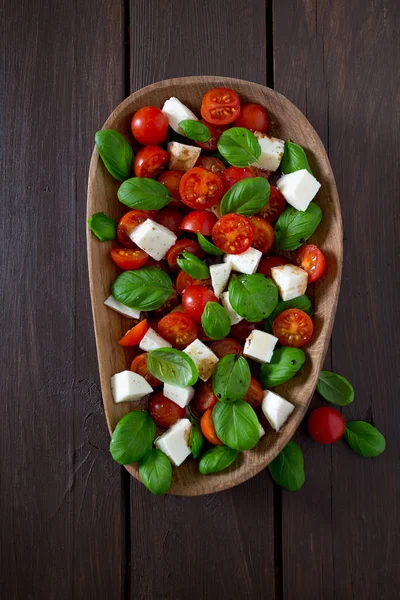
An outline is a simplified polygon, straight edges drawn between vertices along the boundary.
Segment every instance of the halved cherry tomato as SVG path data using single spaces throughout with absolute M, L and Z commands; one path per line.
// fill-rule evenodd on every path
M 146 318 L 137 324 L 132 328 L 126 332 L 119 342 L 119 345 L 126 347 L 134 346 L 139 344 L 146 333 L 148 328 L 147 322 Z
M 178 274 L 176 281 L 176 287 L 178 294 L 182 295 L 186 288 L 192 285 L 201 285 L 207 288 L 211 288 L 211 279 L 209 278 L 201 280 L 195 279 L 182 270 Z
M 208 122 L 203 119 L 202 118 L 200 122 L 204 124 L 210 131 L 211 137 L 207 142 L 196 142 L 196 145 L 207 151 L 212 151 L 217 150 L 217 144 L 222 132 L 227 128 L 222 126 L 218 127 Z
M 272 325 L 273 333 L 277 337 L 280 344 L 291 347 L 301 347 L 309 341 L 313 333 L 313 323 L 310 317 L 303 311 L 299 309 L 292 308 L 284 311 L 275 318 Z
M 146 106 L 139 109 L 134 115 L 132 119 L 131 126 L 132 133 L 138 142 L 144 145 L 153 144 L 157 145 L 162 143 L 166 139 L 168 131 L 168 118 L 160 109 L 152 106 Z
M 185 173 L 184 171 L 176 170 L 168 170 L 163 172 L 158 176 L 158 181 L 164 185 L 169 191 L 171 195 L 174 200 L 170 202 L 169 207 L 176 207 L 183 206 L 180 196 L 179 191 L 179 185 L 182 178 Z
M 110 250 L 112 259 L 117 266 L 122 269 L 127 270 L 135 270 L 143 266 L 147 262 L 148 258 L 148 254 L 141 249 L 137 249 L 119 248 L 115 247 Z
M 221 174 L 221 178 L 223 185 L 225 193 L 235 184 L 242 180 L 249 178 L 254 178 L 256 175 L 255 170 L 251 167 L 246 167 L 242 168 L 231 166 L 224 170 Z
M 249 217 L 252 224 L 254 228 L 254 236 L 253 247 L 257 249 L 263 253 L 267 253 L 273 245 L 275 235 L 273 227 L 264 219 L 261 217 L 253 215 Z
M 134 209 L 126 213 L 120 220 L 118 224 L 117 231 L 117 236 L 122 245 L 127 248 L 137 248 L 136 244 L 131 240 L 129 236 L 132 231 L 141 223 L 150 218 L 149 212 L 141 210 Z
M 212 342 L 212 339 L 207 336 L 200 322 L 197 325 L 197 336 L 200 341 L 205 342 Z
M 256 378 L 252 376 L 251 378 L 249 387 L 243 399 L 245 401 L 250 404 L 254 408 L 259 407 L 262 403 L 264 395 L 263 390 L 261 385 Z
M 201 418 L 200 423 L 201 430 L 204 436 L 211 444 L 216 445 L 223 445 L 216 434 L 212 419 L 213 408 L 208 408 L 204 413 Z
M 268 202 L 260 212 L 259 214 L 268 222 L 272 222 L 276 221 L 285 209 L 286 205 L 285 199 L 279 189 L 272 185 L 270 187 L 270 194 Z
M 242 344 L 244 344 L 247 338 L 254 329 L 263 329 L 263 324 L 257 323 L 252 323 L 248 322 L 244 319 L 231 327 L 230 336 L 236 340 L 237 340 Z
M 308 432 L 315 441 L 321 444 L 331 444 L 339 440 L 343 436 L 345 429 L 345 420 L 339 411 L 330 407 L 323 406 L 312 411 L 308 420 Z
M 183 230 L 190 231 L 195 233 L 199 232 L 205 236 L 211 236 L 213 227 L 217 221 L 217 217 L 212 213 L 208 211 L 195 211 L 191 211 L 191 212 L 184 217 L 179 227 Z
M 195 167 L 202 167 L 218 175 L 219 175 L 225 170 L 225 166 L 223 162 L 219 159 L 215 157 L 205 156 L 200 156 L 195 163 Z
M 182 202 L 193 209 L 200 209 L 209 208 L 217 203 L 221 198 L 223 191 L 222 183 L 220 177 L 214 173 L 201 167 L 194 167 L 186 172 L 182 178 L 180 183 L 179 190 Z
M 134 161 L 134 172 L 137 177 L 152 178 L 156 178 L 167 165 L 169 160 L 169 154 L 159 146 L 149 145 L 141 149 L 136 155 Z
M 197 329 L 196 325 L 190 316 L 183 312 L 171 312 L 161 319 L 158 325 L 158 331 L 161 336 L 176 348 L 181 350 L 194 341 L 197 337 Z
M 150 415 L 153 419 L 158 427 L 165 428 L 169 427 L 185 416 L 185 409 L 180 407 L 178 404 L 167 398 L 160 392 L 155 392 L 151 397 L 149 403 L 149 411 Z
M 143 353 L 136 356 L 133 360 L 131 364 L 130 370 L 144 377 L 149 384 L 152 388 L 156 387 L 162 384 L 162 382 L 151 374 L 149 370 L 147 365 L 148 357 L 148 353 Z
M 184 252 L 188 252 L 193 254 L 202 260 L 206 254 L 204 252 L 196 241 L 184 238 L 182 238 L 176 242 L 170 249 L 167 254 L 167 258 L 168 264 L 171 270 L 176 271 L 178 270 L 177 258 L 180 254 Z
M 226 88 L 214 88 L 206 93 L 202 99 L 201 112 L 202 117 L 208 122 L 215 125 L 225 125 L 232 122 L 239 116 L 240 110 L 240 100 L 238 94 L 233 90 Z
M 210 348 L 219 359 L 226 355 L 231 354 L 242 354 L 243 350 L 242 346 L 236 339 L 228 338 L 221 339 L 213 342 L 210 346 Z
M 308 273 L 308 283 L 312 283 L 321 278 L 325 271 L 326 262 L 325 257 L 321 250 L 316 245 L 308 244 L 298 250 L 296 256 L 296 264 Z
M 213 228 L 212 235 L 213 243 L 226 254 L 239 254 L 244 252 L 252 245 L 254 238 L 254 228 L 250 221 L 247 217 L 237 214 L 227 214 L 219 219 Z
M 175 208 L 170 208 L 172 207 L 168 206 L 159 211 L 154 220 L 168 229 L 178 236 L 182 234 L 180 226 L 182 221 L 183 215 L 180 211 Z
M 199 412 L 203 412 L 211 408 L 211 409 L 217 404 L 218 400 L 213 391 L 212 382 L 213 381 L 209 380 L 204 382 L 201 382 L 196 390 L 194 400 L 194 405 L 195 409 Z
M 175 289 L 174 289 L 171 295 L 167 301 L 159 308 L 152 311 L 152 314 L 157 315 L 164 315 L 169 312 L 174 308 L 179 305 L 180 301 L 178 294 Z
M 182 303 L 184 310 L 196 323 L 200 323 L 205 306 L 207 302 L 219 302 L 218 299 L 211 290 L 199 285 L 191 285 L 183 291 L 182 299 Z
M 253 103 L 242 104 L 239 116 L 235 120 L 233 127 L 242 127 L 254 131 L 258 131 L 262 133 L 267 133 L 270 125 L 270 120 L 268 111 L 261 105 Z
M 271 256 L 262 259 L 258 267 L 257 272 L 262 274 L 268 277 L 272 277 L 271 270 L 273 267 L 285 265 L 291 263 L 288 259 L 282 256 Z

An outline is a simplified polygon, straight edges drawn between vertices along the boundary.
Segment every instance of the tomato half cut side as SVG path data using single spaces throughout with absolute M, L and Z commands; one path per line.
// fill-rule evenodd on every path
M 196 390 L 194 400 L 194 406 L 197 412 L 204 412 L 209 409 L 211 409 L 219 402 L 213 391 L 212 385 L 212 381 L 210 380 L 208 381 L 200 383 Z
M 211 236 L 213 227 L 217 221 L 217 217 L 212 213 L 208 211 L 199 211 L 195 210 L 190 212 L 189 214 L 184 217 L 180 225 L 181 229 L 195 233 L 199 232 L 205 236 Z
M 127 331 L 125 335 L 120 339 L 119 344 L 124 347 L 128 347 L 138 345 L 141 341 L 146 333 L 148 329 L 147 321 L 148 320 L 144 319 L 134 326 L 134 327 Z
M 221 174 L 221 178 L 223 185 L 225 193 L 235 184 L 242 180 L 250 178 L 255 178 L 256 174 L 255 170 L 251 167 L 245 167 L 243 168 L 231 166 L 224 170 Z
M 296 255 L 296 264 L 308 273 L 308 283 L 313 283 L 320 279 L 325 272 L 326 262 L 325 257 L 321 250 L 316 245 L 308 244 L 299 249 Z
M 149 384 L 153 388 L 160 386 L 162 382 L 151 374 L 148 368 L 147 361 L 148 363 L 148 353 L 143 353 L 136 356 L 133 360 L 131 364 L 130 370 L 142 376 Z
M 279 343 L 284 346 L 295 347 L 300 347 L 306 344 L 310 339 L 313 333 L 313 323 L 310 317 L 303 310 L 292 308 L 294 309 L 288 309 L 279 314 L 274 320 L 272 325 L 273 333 L 278 339 Z
M 140 268 L 145 265 L 148 259 L 148 254 L 141 249 L 119 248 L 115 247 L 110 250 L 111 257 L 115 264 L 120 268 L 124 270 L 135 270 Z
M 202 99 L 201 112 L 202 117 L 209 123 L 216 125 L 225 125 L 231 123 L 239 116 L 240 110 L 240 100 L 238 94 L 234 91 L 228 88 L 214 88 L 206 93 Z
M 180 182 L 179 190 L 182 202 L 191 208 L 196 209 L 200 209 L 209 208 L 216 204 L 221 198 L 223 191 L 222 183 L 220 177 L 214 173 L 201 167 L 194 167 L 185 173 Z
M 211 444 L 216 445 L 223 445 L 216 434 L 212 419 L 213 408 L 208 408 L 204 413 L 201 418 L 200 423 L 201 430 L 204 436 Z
M 280 256 L 271 256 L 262 259 L 258 267 L 257 272 L 262 274 L 267 277 L 272 277 L 271 269 L 278 266 L 282 266 L 291 263 L 287 258 Z
M 242 355 L 243 349 L 241 345 L 237 340 L 230 338 L 223 338 L 225 339 L 216 340 L 210 344 L 210 348 L 215 355 L 220 359 L 225 356 L 229 354 Z
M 213 243 L 222 251 L 227 254 L 239 254 L 244 252 L 252 245 L 254 238 L 254 228 L 249 219 L 244 216 L 236 214 L 227 214 L 220 218 L 214 226 L 212 233 Z
M 206 254 L 204 252 L 196 241 L 184 238 L 176 241 L 170 249 L 167 254 L 167 261 L 169 266 L 172 271 L 178 271 L 179 268 L 177 263 L 177 259 L 180 254 L 184 252 L 188 252 L 193 254 L 202 260 Z
M 205 156 L 200 156 L 195 163 L 195 167 L 202 167 L 216 174 L 216 175 L 220 175 L 225 170 L 225 166 L 223 162 L 219 159 L 215 157 Z
M 151 178 L 155 179 L 167 165 L 169 160 L 169 154 L 159 146 L 149 145 L 141 149 L 136 155 L 134 161 L 134 172 L 137 177 L 147 178 Z
M 271 185 L 270 188 L 270 194 L 269 199 L 267 203 L 259 213 L 266 221 L 271 222 L 276 221 L 285 209 L 286 205 L 286 201 L 279 189 Z
M 137 248 L 136 244 L 131 240 L 129 236 L 132 231 L 141 223 L 145 221 L 150 218 L 150 214 L 146 211 L 134 209 L 126 213 L 120 220 L 117 227 L 117 235 L 118 239 L 123 246 L 127 248 Z
M 178 404 L 167 398 L 160 392 L 156 392 L 152 394 L 149 403 L 149 411 L 150 415 L 153 419 L 158 427 L 165 428 L 165 429 L 169 427 L 185 416 L 185 409 L 180 407 Z
M 265 133 L 269 130 L 270 122 L 269 114 L 266 108 L 255 103 L 242 104 L 239 116 L 235 120 L 233 127 L 242 127 L 254 131 Z
M 330 407 L 323 406 L 312 411 L 308 420 L 308 431 L 311 437 L 317 442 L 321 444 L 331 444 L 339 440 L 343 436 L 345 429 L 345 420 L 339 411 Z
M 212 291 L 200 285 L 191 285 L 183 291 L 182 299 L 182 303 L 184 310 L 196 323 L 200 323 L 205 306 L 209 302 L 219 302 L 218 299 Z
M 257 216 L 250 216 L 250 220 L 254 228 L 254 236 L 253 247 L 263 253 L 267 253 L 271 248 L 273 244 L 275 235 L 273 227 L 266 220 L 261 217 Z
M 158 331 L 161 336 L 176 348 L 182 350 L 197 338 L 197 329 L 196 325 L 190 316 L 183 312 L 171 312 L 162 318 L 158 324 Z

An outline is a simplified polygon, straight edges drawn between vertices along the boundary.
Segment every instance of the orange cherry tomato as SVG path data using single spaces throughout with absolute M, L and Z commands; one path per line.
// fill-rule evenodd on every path
M 285 199 L 279 189 L 272 185 L 270 187 L 270 194 L 269 199 L 267 203 L 260 212 L 259 215 L 269 222 L 273 222 L 276 221 L 285 209 L 286 205 Z
M 255 178 L 256 174 L 255 170 L 251 167 L 246 167 L 242 168 L 231 166 L 224 170 L 221 174 L 221 178 L 223 185 L 225 193 L 235 184 L 242 180 L 249 178 Z
M 313 333 L 313 323 L 310 317 L 303 311 L 299 309 L 292 308 L 284 311 L 275 318 L 272 325 L 273 333 L 278 339 L 279 343 L 284 346 L 295 347 L 300 347 L 306 344 L 310 339 Z
M 220 177 L 214 173 L 201 167 L 194 167 L 185 173 L 180 182 L 179 190 L 182 202 L 191 208 L 196 209 L 200 209 L 209 208 L 219 202 L 223 192 L 223 187 Z
M 225 125 L 232 122 L 239 116 L 240 110 L 240 100 L 238 94 L 233 90 L 226 88 L 214 88 L 206 93 L 202 99 L 201 112 L 202 117 L 209 123 L 216 125 Z
M 216 445 L 223 445 L 216 434 L 212 419 L 213 408 L 208 408 L 204 413 L 201 418 L 200 423 L 201 430 L 204 436 L 211 444 Z
M 213 243 L 222 251 L 227 254 L 240 254 L 247 250 L 252 245 L 254 238 L 254 228 L 250 221 L 247 217 L 237 214 L 227 214 L 219 219 L 213 228 L 212 235 Z
M 220 359 L 225 356 L 229 354 L 242 354 L 243 350 L 242 345 L 236 340 L 228 337 L 223 339 L 218 340 L 211 343 L 210 348 L 215 355 Z
M 153 419 L 158 427 L 165 428 L 165 429 L 169 427 L 185 416 L 185 409 L 180 407 L 178 404 L 167 398 L 160 392 L 156 392 L 152 394 L 149 403 L 149 411 L 150 415 Z
M 147 253 L 140 249 L 136 249 L 120 248 L 115 247 L 110 250 L 112 259 L 117 266 L 122 269 L 127 270 L 135 270 L 143 266 L 147 262 L 148 258 Z
M 253 131 L 257 131 L 263 133 L 267 133 L 270 125 L 270 120 L 268 111 L 261 105 L 253 103 L 242 104 L 239 116 L 235 120 L 233 127 L 242 127 Z
M 339 411 L 333 408 L 326 406 L 322 406 L 312 411 L 308 420 L 308 432 L 315 441 L 321 444 L 331 444 L 339 440 L 343 435 L 345 431 L 345 420 Z
M 263 258 L 260 262 L 257 272 L 262 274 L 268 277 L 272 277 L 271 268 L 278 266 L 282 266 L 291 263 L 288 259 L 282 256 L 271 256 L 269 257 Z
M 243 399 L 248 403 L 254 408 L 259 407 L 262 403 L 264 397 L 264 393 L 261 385 L 257 379 L 252 376 L 249 387 Z
M 159 108 L 151 106 L 146 106 L 139 109 L 133 116 L 131 123 L 132 134 L 140 144 L 145 145 L 151 144 L 154 145 L 159 145 L 166 139 L 168 131 L 168 118 Z
M 204 412 L 209 409 L 211 409 L 217 404 L 218 400 L 213 391 L 212 385 L 212 381 L 211 380 L 200 383 L 196 390 L 194 400 L 194 405 L 195 409 L 199 412 Z
M 196 325 L 189 315 L 183 312 L 177 312 L 172 312 L 163 317 L 158 324 L 158 331 L 161 336 L 176 348 L 182 350 L 197 338 L 197 329 Z
M 196 241 L 189 239 L 183 238 L 175 242 L 175 243 L 170 249 L 167 254 L 167 261 L 169 266 L 171 270 L 176 272 L 179 268 L 177 263 L 177 259 L 180 254 L 184 252 L 188 252 L 193 254 L 202 260 L 206 254 L 204 252 Z
M 273 245 L 275 235 L 273 227 L 266 220 L 261 217 L 257 216 L 250 216 L 249 218 L 254 228 L 254 234 L 253 247 L 263 253 L 267 253 Z
M 136 356 L 133 360 L 131 364 L 130 370 L 144 377 L 151 387 L 154 388 L 162 384 L 162 382 L 151 374 L 148 368 L 148 353 L 143 353 Z
M 316 245 L 308 244 L 298 250 L 296 256 L 296 264 L 308 273 L 308 283 L 312 283 L 321 278 L 325 271 L 326 262 L 325 257 L 321 250 Z
M 150 178 L 156 178 L 167 165 L 169 160 L 169 154 L 159 146 L 149 145 L 141 149 L 136 155 L 134 161 L 134 172 L 137 177 Z
M 141 223 L 145 221 L 149 218 L 151 218 L 149 212 L 141 210 L 134 209 L 126 213 L 120 220 L 118 224 L 117 231 L 117 236 L 120 242 L 124 247 L 129 248 L 137 248 L 136 244 L 131 240 L 129 236 L 132 231 Z
M 129 330 L 126 333 L 119 342 L 119 345 L 126 347 L 134 346 L 139 344 L 146 333 L 148 328 L 147 322 L 146 318 Z

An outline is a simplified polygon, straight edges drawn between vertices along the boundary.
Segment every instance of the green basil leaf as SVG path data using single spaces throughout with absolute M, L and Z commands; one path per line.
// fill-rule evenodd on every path
M 181 351 L 173 348 L 159 348 L 148 352 L 148 368 L 152 375 L 165 383 L 181 387 L 192 386 L 197 382 L 198 376 L 198 371 L 193 361 L 188 355 Z
M 115 239 L 116 235 L 117 227 L 117 223 L 110 217 L 106 215 L 102 212 L 94 213 L 87 221 L 89 227 L 93 233 L 97 236 L 100 241 L 109 241 Z
M 275 242 L 277 247 L 281 250 L 294 250 L 303 244 L 315 231 L 322 219 L 322 209 L 316 204 L 311 202 L 306 211 L 298 211 L 292 207 L 286 209 L 280 216 L 275 225 Z
M 271 476 L 278 485 L 290 491 L 298 491 L 303 485 L 305 480 L 304 461 L 301 449 L 295 442 L 289 441 L 288 443 L 273 461 L 268 466 Z
M 202 234 L 198 232 L 197 234 L 198 242 L 203 251 L 210 255 L 219 256 L 223 255 L 224 253 L 211 242 L 205 238 Z
M 229 316 L 224 308 L 218 302 L 207 302 L 202 315 L 201 323 L 205 333 L 210 339 L 216 340 L 224 338 L 228 336 L 231 328 Z
M 178 125 L 184 132 L 186 137 L 192 140 L 203 143 L 208 141 L 211 137 L 211 133 L 207 126 L 199 121 L 194 120 L 190 119 L 182 120 Z
M 280 167 L 283 174 L 287 174 L 292 173 L 299 170 L 305 169 L 312 175 L 313 175 L 312 171 L 309 165 L 307 157 L 304 150 L 298 145 L 288 140 L 285 145 L 284 153 L 281 162 Z
M 100 156 L 107 170 L 113 177 L 119 181 L 123 181 L 127 179 L 132 172 L 134 156 L 133 150 L 129 143 L 123 135 L 117 131 L 106 129 L 98 131 L 95 135 L 95 143 Z
M 228 354 L 221 358 L 214 369 L 212 380 L 213 392 L 220 401 L 227 403 L 242 399 L 248 390 L 250 384 L 251 376 L 250 368 L 246 359 L 240 355 Z
M 125 181 L 120 187 L 117 194 L 119 201 L 132 209 L 147 210 L 157 210 L 166 206 L 171 201 L 171 195 L 167 188 L 159 182 L 149 178 L 134 177 Z
M 146 456 L 151 449 L 156 432 L 156 427 L 155 423 L 147 411 L 140 410 L 126 414 L 118 423 L 112 435 L 110 446 L 110 452 L 114 460 L 120 464 L 130 464 L 136 461 L 140 460 Z
M 258 443 L 259 439 L 260 425 L 256 414 L 252 407 L 246 402 L 242 400 L 238 400 L 233 403 L 227 403 L 219 402 L 214 406 L 212 416 L 216 433 L 219 439 L 226 445 L 231 448 L 242 451 L 251 449 Z
M 161 495 L 166 493 L 171 486 L 172 478 L 172 466 L 166 455 L 157 448 L 153 448 L 139 463 L 139 474 L 142 482 L 150 492 L 156 495 Z
M 193 254 L 188 252 L 184 252 L 177 256 L 177 263 L 179 267 L 194 279 L 207 279 L 210 275 L 209 271 L 209 267 L 201 260 Z
M 275 309 L 268 318 L 265 323 L 265 329 L 267 333 L 272 333 L 272 325 L 275 318 L 282 312 L 288 309 L 293 308 L 297 308 L 301 310 L 310 316 L 312 315 L 312 308 L 310 299 L 306 295 L 302 295 L 290 300 L 285 301 L 279 300 L 277 305 Z
M 260 177 L 255 177 L 242 180 L 234 184 L 224 195 L 221 201 L 220 210 L 222 215 L 230 213 L 236 213 L 248 216 L 253 215 L 261 211 L 267 203 L 269 199 L 270 191 L 270 185 L 267 179 Z
M 318 393 L 327 401 L 340 406 L 345 406 L 354 401 L 354 388 L 348 380 L 342 376 L 328 371 L 321 371 L 316 388 Z
M 229 284 L 228 290 L 230 303 L 236 312 L 250 322 L 258 322 L 268 317 L 276 307 L 278 302 L 278 289 L 272 280 L 260 274 L 244 275 L 233 276 Z
M 270 363 L 262 363 L 259 376 L 259 381 L 263 389 L 274 387 L 286 382 L 286 381 L 290 380 L 303 365 L 305 361 L 305 354 L 301 349 L 297 348 L 282 347 L 274 350 Z
M 171 280 L 165 272 L 156 267 L 145 267 L 132 271 L 126 271 L 119 275 L 112 286 L 112 294 L 114 298 L 125 305 L 138 310 L 148 311 L 160 308 L 169 298 L 173 292 L 173 288 Z
M 375 457 L 384 452 L 386 445 L 385 437 L 374 427 L 368 423 L 363 421 L 351 421 L 346 424 L 344 435 L 345 440 L 353 451 L 362 456 L 369 457 Z
M 218 142 L 218 149 L 221 154 L 231 165 L 239 167 L 245 167 L 254 162 L 258 162 L 261 152 L 261 147 L 255 135 L 247 129 L 239 127 L 233 127 L 223 132 Z
M 216 446 L 206 451 L 199 462 L 199 472 L 204 475 L 211 473 L 219 472 L 230 466 L 236 459 L 238 455 L 238 451 L 226 446 Z
M 192 454 L 195 459 L 199 457 L 203 446 L 204 440 L 198 423 L 193 417 L 191 420 L 192 426 L 189 440 L 189 444 Z

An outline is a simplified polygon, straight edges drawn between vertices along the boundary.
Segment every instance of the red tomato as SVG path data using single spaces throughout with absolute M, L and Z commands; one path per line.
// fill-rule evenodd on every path
M 204 413 L 201 418 L 200 423 L 201 430 L 204 436 L 211 444 L 216 445 L 223 445 L 216 434 L 212 419 L 212 414 L 213 408 L 208 408 Z
M 201 382 L 196 390 L 194 400 L 194 405 L 195 409 L 199 412 L 203 412 L 211 408 L 211 409 L 217 404 L 218 400 L 213 391 L 212 385 L 212 381 L 210 380 L 205 382 Z
M 204 156 L 200 156 L 195 163 L 195 167 L 202 167 L 218 175 L 219 175 L 225 170 L 225 166 L 223 162 L 219 159 L 214 157 Z
M 144 145 L 153 144 L 157 145 L 162 143 L 166 139 L 168 131 L 168 118 L 160 109 L 152 106 L 146 106 L 139 109 L 134 115 L 132 119 L 131 126 L 132 133 L 138 142 Z
M 156 178 L 167 165 L 169 160 L 169 154 L 159 146 L 149 145 L 141 149 L 136 155 L 134 161 L 134 172 L 137 177 L 152 178 Z
M 158 325 L 158 331 L 161 336 L 176 348 L 181 350 L 194 341 L 197 337 L 197 327 L 189 315 L 183 312 L 171 312 L 161 319 Z
M 258 131 L 262 133 L 267 133 L 270 125 L 270 120 L 268 111 L 261 105 L 253 103 L 242 104 L 240 113 L 233 125 L 235 127 L 242 127 L 254 131 Z
M 219 302 L 218 299 L 211 290 L 199 285 L 191 285 L 183 291 L 182 299 L 182 303 L 184 310 L 196 323 L 200 323 L 204 308 L 207 302 Z
M 250 220 L 254 228 L 254 236 L 253 247 L 263 253 L 267 253 L 273 245 L 275 235 L 273 227 L 264 219 L 258 216 L 250 216 Z
M 279 343 L 284 346 L 295 347 L 301 347 L 309 341 L 313 333 L 313 323 L 310 317 L 303 311 L 299 309 L 292 308 L 284 311 L 275 318 L 272 325 L 273 333 L 278 339 Z
M 268 180 L 273 172 L 268 170 L 262 169 L 258 167 L 251 167 L 254 169 L 256 178 L 257 177 L 262 177 Z
M 262 274 L 268 277 L 272 277 L 271 270 L 273 267 L 285 265 L 291 263 L 288 259 L 282 256 L 271 256 L 269 257 L 263 258 L 260 262 L 257 272 Z
M 243 350 L 242 345 L 236 340 L 228 337 L 223 339 L 215 341 L 211 343 L 210 348 L 219 359 L 226 355 L 231 354 L 242 354 Z
M 181 230 L 180 226 L 182 221 L 183 216 L 181 212 L 175 208 L 170 208 L 172 207 L 168 206 L 159 211 L 154 220 L 168 229 L 178 236 L 181 234 Z
M 233 90 L 226 88 L 215 88 L 207 92 L 202 99 L 201 112 L 202 117 L 208 122 L 215 125 L 225 125 L 232 122 L 239 116 L 240 110 L 240 100 L 238 94 Z
M 209 278 L 201 280 L 195 279 L 182 270 L 180 270 L 177 277 L 176 282 L 176 287 L 178 294 L 182 295 L 186 288 L 192 285 L 198 285 L 203 286 L 207 288 L 211 288 L 211 279 Z
M 296 256 L 296 264 L 308 273 L 308 283 L 312 283 L 321 278 L 324 273 L 326 264 L 325 257 L 321 250 L 316 245 L 308 244 L 298 250 Z
M 207 151 L 213 151 L 217 150 L 217 144 L 222 132 L 227 128 L 222 126 L 218 127 L 202 119 L 200 122 L 204 124 L 210 130 L 211 138 L 206 142 L 196 142 L 196 145 Z
M 187 215 L 185 216 L 181 223 L 180 228 L 183 230 L 190 231 L 194 233 L 199 232 L 205 236 L 211 236 L 213 227 L 217 221 L 217 217 L 213 213 L 206 211 L 192 211 Z
M 129 238 L 130 233 L 141 223 L 150 218 L 150 214 L 148 212 L 141 210 L 136 210 L 136 209 L 128 212 L 121 218 L 118 224 L 117 230 L 117 234 L 118 238 L 122 245 L 128 248 L 137 248 L 136 244 Z
M 169 270 L 167 262 L 165 259 L 160 260 L 162 261 L 157 261 L 151 257 L 149 257 L 147 263 L 146 262 L 146 267 L 154 267 L 162 269 L 165 272 L 169 274 Z
M 134 346 L 139 344 L 146 333 L 148 328 L 147 322 L 146 318 L 127 331 L 127 332 L 121 339 L 119 342 L 119 345 L 126 347 Z
M 239 254 L 245 251 L 252 245 L 254 238 L 254 230 L 253 226 L 248 218 L 244 216 L 236 214 L 227 214 L 219 219 L 213 228 L 212 235 L 213 243 L 222 251 L 227 254 Z
M 244 319 L 231 327 L 230 336 L 237 340 L 242 344 L 244 344 L 247 338 L 254 329 L 263 329 L 263 324 L 257 323 L 252 323 L 248 322 Z
M 162 384 L 160 380 L 153 376 L 148 369 L 147 363 L 148 359 L 148 353 L 142 353 L 134 358 L 131 364 L 130 370 L 144 377 L 151 387 L 156 387 Z
M 193 209 L 200 209 L 209 208 L 217 203 L 221 198 L 223 191 L 222 182 L 218 175 L 201 167 L 194 167 L 186 172 L 182 178 L 180 184 L 179 189 L 182 202 Z
M 205 342 L 212 342 L 212 339 L 210 338 L 206 335 L 202 326 L 199 322 L 197 325 L 197 336 L 200 341 Z
M 152 314 L 157 315 L 164 315 L 169 312 L 174 308 L 180 304 L 178 303 L 180 303 L 178 294 L 175 289 L 174 290 L 169 298 L 160 308 L 153 310 Z
M 167 428 L 169 427 L 185 416 L 185 409 L 180 407 L 178 404 L 167 398 L 160 392 L 155 392 L 151 397 L 149 403 L 149 411 L 150 415 L 153 419 L 158 427 L 163 428 Z
M 164 185 L 169 191 L 171 195 L 175 202 L 170 202 L 169 206 L 183 206 L 180 196 L 179 191 L 179 185 L 182 178 L 185 173 L 184 171 L 176 170 L 168 170 L 163 172 L 158 176 L 158 181 Z
M 242 168 L 231 166 L 224 170 L 221 174 L 221 178 L 223 185 L 225 194 L 234 184 L 240 181 L 248 178 L 252 178 L 256 176 L 255 170 L 251 167 L 246 167 Z
M 345 421 L 340 412 L 333 408 L 323 406 L 312 411 L 308 420 L 308 432 L 315 441 L 321 444 L 331 444 L 339 440 L 343 436 L 345 429 Z
M 117 266 L 122 269 L 127 270 L 135 270 L 143 266 L 147 262 L 148 258 L 147 253 L 140 249 L 136 249 L 119 248 L 115 247 L 110 250 L 112 259 Z
M 262 404 L 264 393 L 261 385 L 256 378 L 252 376 L 249 387 L 243 399 L 248 403 L 254 408 L 258 407 Z
M 271 222 L 276 221 L 285 209 L 286 203 L 285 199 L 279 189 L 271 185 L 270 188 L 270 194 L 268 202 L 263 209 L 259 213 L 266 221 Z
M 196 241 L 184 238 L 182 238 L 176 242 L 170 249 L 167 254 L 167 258 L 168 264 L 171 270 L 178 271 L 177 258 L 180 254 L 184 252 L 188 252 L 193 254 L 202 260 L 206 254 L 204 252 Z

